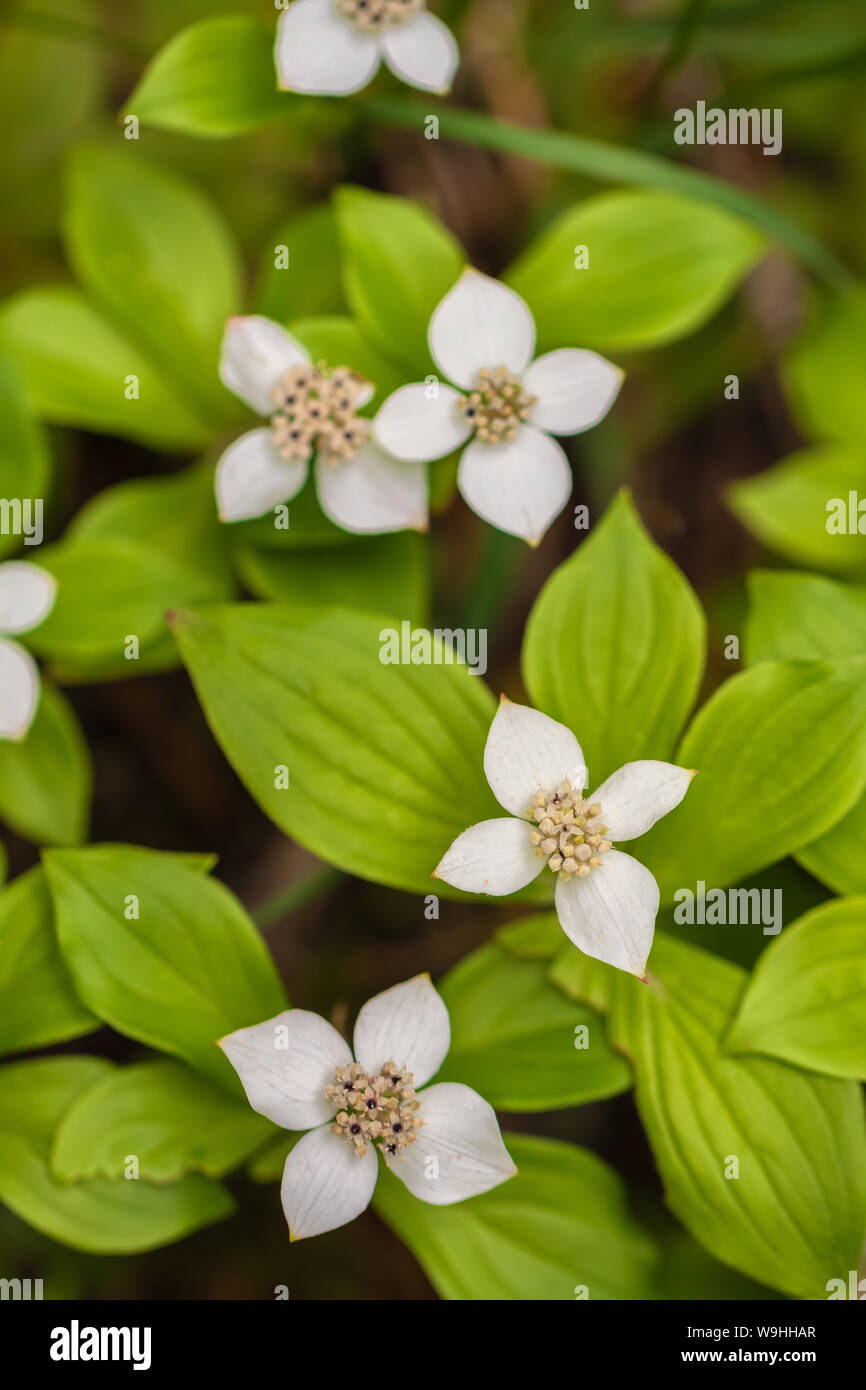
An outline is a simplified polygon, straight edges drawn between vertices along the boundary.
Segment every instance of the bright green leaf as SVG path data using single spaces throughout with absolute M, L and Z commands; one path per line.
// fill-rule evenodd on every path
M 382 635 L 390 620 L 343 609 L 322 610 L 277 604 L 220 606 L 178 614 L 174 631 L 214 734 L 252 796 L 279 827 L 321 858 L 363 878 L 421 893 L 433 891 L 430 875 L 450 842 L 466 827 L 497 812 L 482 774 L 482 754 L 495 704 L 483 681 L 458 664 L 388 665 L 381 663 Z M 280 787 L 279 768 L 288 768 L 289 786 Z M 436 882 L 436 892 L 450 893 L 446 885 Z
M 285 994 L 260 935 L 235 897 L 222 885 L 175 856 L 128 846 L 97 846 L 79 850 L 46 851 L 44 861 L 52 894 L 60 947 L 82 999 L 93 1012 L 120 1032 L 183 1059 L 236 1095 L 241 1094 L 237 1077 L 214 1042 L 227 1033 L 275 1015 L 285 1007 Z
M 748 576 L 749 603 L 745 641 L 746 658 L 750 665 L 765 660 L 838 658 L 866 654 L 866 588 L 845 585 L 820 576 L 795 572 L 760 570 Z
M 364 335 L 385 354 L 421 376 L 434 369 L 427 344 L 428 325 L 433 310 L 459 277 L 467 258 L 456 240 L 426 209 L 406 199 L 345 185 L 335 192 L 334 200 L 343 254 L 343 272 L 346 297 Z
M 273 22 L 267 27 L 248 17 L 237 15 L 204 20 L 181 31 L 155 56 L 127 101 L 125 110 L 147 124 L 196 136 L 225 137 L 253 129 L 290 109 L 287 98 L 277 91 L 273 54 L 274 36 Z
M 452 1300 L 574 1301 L 582 1285 L 591 1301 L 651 1298 L 650 1278 L 655 1259 L 655 1248 L 628 1211 L 624 1187 L 616 1174 L 594 1155 L 569 1143 L 506 1132 L 503 1139 L 519 1170 L 517 1175 L 485 1194 L 451 1206 L 433 1206 L 415 1199 L 392 1173 L 381 1174 L 373 1201 L 377 1211 L 418 1259 L 440 1296 Z
M 505 278 L 526 300 L 535 316 L 540 350 L 577 346 L 623 351 L 651 347 L 676 340 L 696 330 L 717 311 L 764 252 L 764 238 L 737 217 L 698 202 L 664 193 L 621 191 L 590 198 L 565 211 L 520 258 Z M 587 247 L 588 268 L 575 268 L 577 249 Z
M 16 520 L 14 510 L 0 532 L 0 559 L 24 545 L 23 523 L 27 522 L 32 529 L 39 522 L 33 504 L 40 500 L 44 503 L 50 479 L 51 467 L 47 441 L 43 429 L 30 413 L 18 375 L 8 361 L 0 360 L 0 497 L 13 505 L 16 498 L 23 505 L 18 523 L 22 528 L 17 534 L 12 524 Z M 41 541 L 41 537 L 33 532 L 33 538 Z M 24 504 L 30 502 L 29 515 Z
M 182 390 L 163 374 L 74 287 L 52 286 L 25 291 L 7 302 L 0 311 L 0 350 L 11 358 L 21 378 L 31 408 L 41 417 L 53 423 L 120 436 L 153 447 L 184 450 L 208 444 L 213 430 Z M 126 393 L 138 391 L 134 398 Z
M 858 443 L 866 450 L 866 400 L 862 387 L 866 370 L 866 291 L 859 288 L 823 305 L 817 321 L 790 348 L 783 362 L 783 378 L 792 407 L 805 433 L 817 437 Z
M 123 148 L 78 148 L 70 159 L 64 228 L 68 259 L 96 305 L 155 363 L 204 417 L 218 422 L 237 413 L 237 406 L 218 381 L 219 350 L 226 319 L 241 303 L 240 267 L 231 234 L 216 211 L 195 186 L 139 155 L 130 144 Z
M 727 1048 L 736 1053 L 755 1053 L 774 1056 L 804 1068 L 837 1076 L 866 1080 L 866 896 L 831 901 L 806 914 L 777 937 L 760 957 L 727 1038 Z
M 20 876 L 0 891 L 0 1029 L 0 1053 L 19 1052 L 50 1045 L 83 1035 L 99 1027 L 99 1022 L 85 1007 L 76 994 L 68 971 L 59 952 L 54 927 L 52 903 L 42 869 L 37 867 Z
M 705 657 L 705 621 L 695 595 L 675 564 L 648 538 L 628 494 L 621 494 L 576 553 L 556 570 L 541 591 L 528 620 L 523 648 L 522 673 L 534 705 L 573 729 L 579 739 L 593 786 L 627 761 L 646 758 L 668 759 L 697 692 Z M 604 603 L 596 602 L 592 596 L 604 592 Z
M 111 1064 L 100 1059 L 83 1057 L 61 1057 L 20 1062 L 0 1070 L 0 1199 L 23 1219 L 46 1235 L 76 1249 L 101 1254 L 130 1254 L 163 1246 L 231 1214 L 233 1202 L 224 1188 L 194 1173 L 173 1186 L 156 1187 L 144 1182 L 99 1180 L 72 1186 L 61 1185 L 50 1173 L 49 1163 L 52 1135 L 63 1116 L 81 1093 L 111 1073 Z
M 450 1013 L 452 1046 L 436 1079 L 468 1084 L 499 1110 L 523 1112 L 558 1109 L 621 1093 L 633 1084 L 629 1067 L 608 1046 L 603 1022 L 593 1011 L 572 1004 L 548 982 L 546 963 L 511 958 L 495 945 L 485 945 L 465 958 L 440 982 L 439 989 Z
M 866 447 L 826 445 L 799 450 L 761 474 L 735 482 L 729 489 L 729 503 L 734 514 L 766 546 L 798 564 L 842 572 L 866 570 L 866 535 L 856 530 L 860 519 L 855 512 L 853 529 L 848 514 L 850 492 L 862 498 L 866 490 Z M 827 529 L 829 525 L 837 525 L 837 513 L 846 529 L 838 533 Z
M 87 837 L 92 787 L 92 770 L 89 750 L 73 710 L 61 693 L 44 682 L 35 721 L 22 742 L 0 741 L 0 817 L 22 836 L 40 845 L 70 845 L 79 843 Z
M 346 314 L 346 305 L 339 274 L 340 249 L 335 214 L 330 204 L 316 204 L 293 214 L 277 228 L 261 260 L 254 302 L 256 311 L 281 323 L 313 316 Z M 284 246 L 288 255 L 288 266 L 277 266 L 277 254 Z
M 809 1075 L 778 1061 L 733 1058 L 725 1049 L 726 1035 L 748 977 L 738 966 L 658 933 L 650 959 L 648 986 L 569 948 L 554 966 L 553 977 L 570 996 L 609 1011 L 610 1038 L 631 1058 L 636 1074 L 636 1100 L 672 1210 L 694 1237 L 722 1261 L 794 1297 L 825 1299 L 827 1281 L 857 1267 L 866 1221 L 866 1139 L 861 1096 L 855 1083 Z
M 676 890 L 694 886 L 699 879 L 716 889 L 738 881 L 810 843 L 841 819 L 862 793 L 866 779 L 866 657 L 836 662 L 766 662 L 729 678 L 704 705 L 688 729 L 675 757 L 680 766 L 699 769 L 683 802 L 628 848 L 652 870 L 660 884 L 662 901 L 671 901 Z

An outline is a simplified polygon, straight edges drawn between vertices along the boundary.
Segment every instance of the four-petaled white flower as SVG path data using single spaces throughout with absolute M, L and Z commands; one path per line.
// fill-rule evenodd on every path
M 56 582 L 52 575 L 40 567 L 25 561 L 11 561 L 0 565 L 0 739 L 20 741 L 26 737 L 37 711 L 41 687 L 38 669 L 29 652 L 18 643 L 8 640 L 9 636 L 26 633 L 38 626 L 50 612 L 55 600 Z
M 296 0 L 280 16 L 274 50 L 279 89 L 324 95 L 344 95 L 358 91 L 370 82 L 383 60 L 398 78 L 418 88 L 442 94 L 450 89 L 460 58 L 455 38 L 444 23 L 426 10 L 425 0 Z
M 231 1033 L 219 1043 L 238 1074 L 252 1108 L 286 1129 L 307 1131 L 286 1158 L 281 1190 L 282 1202 L 292 1240 L 323 1233 L 352 1221 L 369 1206 L 380 1169 L 376 1149 L 413 1195 L 433 1205 L 448 1205 L 485 1192 L 514 1175 L 516 1168 L 506 1151 L 493 1108 L 469 1086 L 444 1081 L 420 1091 L 439 1069 L 450 1047 L 450 1022 L 446 1006 L 425 973 L 372 997 L 359 1011 L 354 1032 L 354 1052 L 331 1024 L 315 1013 L 293 1008 L 263 1023 Z
M 411 384 L 398 389 L 383 403 L 374 423 L 373 437 L 391 455 L 409 461 L 430 461 L 445 456 L 470 440 L 459 461 L 458 486 L 466 502 L 479 516 L 501 530 L 536 544 L 568 501 L 573 481 L 566 454 L 551 435 L 569 436 L 591 428 L 607 414 L 620 389 L 624 372 L 593 351 L 571 348 L 556 349 L 533 360 L 536 332 L 533 316 L 520 295 L 500 282 L 469 268 L 439 304 L 430 321 L 428 339 L 431 355 L 444 376 L 461 389 L 437 382 Z
M 220 519 L 229 522 L 258 517 L 295 496 L 305 483 L 313 456 L 317 494 L 323 511 L 339 527 L 357 534 L 390 532 L 405 529 L 426 530 L 428 509 L 426 467 L 392 459 L 370 439 L 371 421 L 357 414 L 373 397 L 375 387 L 348 367 L 313 364 L 307 350 L 279 324 L 263 316 L 230 318 L 224 334 L 219 373 L 224 385 L 260 415 L 270 418 L 270 425 L 244 433 L 222 455 L 216 467 L 215 490 Z
M 454 841 L 433 874 L 458 889 L 498 896 L 518 892 L 547 868 L 556 875 L 555 904 L 559 921 L 568 938 L 588 955 L 645 979 L 645 964 L 649 954 L 659 902 L 659 888 L 651 872 L 633 857 L 613 848 L 611 843 L 636 839 L 681 802 L 695 772 L 662 761 L 642 760 L 627 763 L 603 782 L 591 795 L 583 796 L 587 773 L 578 741 L 569 729 L 538 711 L 503 700 L 490 728 L 484 754 L 484 772 L 497 801 L 517 819 L 490 819 L 469 828 Z

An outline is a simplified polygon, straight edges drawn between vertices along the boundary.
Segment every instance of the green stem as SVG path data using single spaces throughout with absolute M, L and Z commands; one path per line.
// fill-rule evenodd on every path
M 324 896 L 343 876 L 334 868 L 324 867 L 314 871 L 266 901 L 251 914 L 254 921 L 260 928 L 265 928 L 277 921 L 320 897 Z
M 531 128 L 459 108 L 442 108 L 438 113 L 441 137 L 529 159 L 606 182 L 653 188 L 712 203 L 747 220 L 770 237 L 788 247 L 814 273 L 834 287 L 846 287 L 855 279 L 846 266 L 819 240 L 760 199 L 702 171 L 645 152 L 555 130 Z M 358 101 L 358 107 L 373 118 L 404 128 L 423 130 L 426 111 L 423 105 L 397 98 L 374 98 Z

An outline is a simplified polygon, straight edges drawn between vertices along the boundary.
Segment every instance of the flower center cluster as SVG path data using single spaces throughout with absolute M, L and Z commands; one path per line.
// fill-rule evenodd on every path
M 276 409 L 271 419 L 271 428 L 277 449 L 284 458 L 307 461 L 317 448 L 334 461 L 344 461 L 352 458 L 369 435 L 369 422 L 356 416 L 357 404 L 366 383 L 346 367 L 328 368 L 323 362 L 315 366 L 301 366 L 290 369 L 281 378 L 273 393 Z
M 363 34 L 374 34 L 403 23 L 424 8 L 425 0 L 336 0 L 338 12 Z
M 602 822 L 602 808 L 600 804 L 586 802 L 578 789 L 565 779 L 552 795 L 540 790 L 527 810 L 528 817 L 537 823 L 537 829 L 530 834 L 537 854 L 546 857 L 549 869 L 567 882 L 572 876 L 586 877 L 602 863 L 602 855 L 611 849 L 611 842 L 604 838 L 607 828 Z
M 376 1075 L 367 1075 L 357 1062 L 336 1069 L 334 1083 L 325 1087 L 325 1094 L 337 1110 L 333 1132 L 341 1135 L 360 1157 L 365 1154 L 368 1144 L 375 1144 L 384 1154 L 387 1162 L 417 1138 L 415 1131 L 424 1123 L 418 1113 L 421 1104 L 415 1095 L 412 1074 L 388 1060 Z
M 503 366 L 492 369 L 483 368 L 479 373 L 476 388 L 460 401 L 458 408 L 465 422 L 475 430 L 475 437 L 484 444 L 514 440 L 519 425 L 529 419 L 531 410 L 538 398 L 526 392 L 518 378 L 513 375 Z

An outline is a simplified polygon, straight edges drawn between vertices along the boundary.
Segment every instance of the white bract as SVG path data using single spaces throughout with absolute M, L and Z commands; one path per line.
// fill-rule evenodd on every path
M 642 760 L 627 763 L 603 782 L 591 795 L 583 796 L 587 774 L 580 746 L 571 730 L 538 711 L 503 700 L 489 731 L 484 754 L 484 772 L 497 801 L 515 818 L 490 819 L 469 828 L 454 841 L 433 874 L 458 889 L 497 896 L 518 892 L 547 868 L 556 875 L 555 904 L 560 924 L 571 941 L 585 953 L 644 979 L 659 902 L 659 888 L 651 872 L 634 858 L 613 848 L 613 843 L 637 838 L 682 801 L 695 772 L 662 761 Z
M 0 565 L 0 739 L 20 741 L 26 737 L 37 711 L 41 687 L 38 669 L 29 652 L 16 642 L 8 640 L 10 636 L 25 633 L 37 627 L 53 608 L 56 592 L 56 582 L 53 576 L 39 566 L 23 561 L 11 561 Z
M 449 91 L 460 60 L 455 38 L 445 24 L 426 9 L 425 0 L 295 0 L 279 18 L 274 55 L 280 90 L 327 95 L 346 95 L 367 86 L 384 61 L 398 78 L 420 89 L 442 94 Z
M 493 1108 L 469 1086 L 448 1082 L 425 1086 L 441 1066 L 450 1046 L 450 1022 L 445 1004 L 425 973 L 391 988 L 369 1000 L 359 1012 L 354 1031 L 354 1052 L 331 1024 L 315 1013 L 294 1008 L 258 1025 L 237 1030 L 219 1043 L 237 1073 L 253 1108 L 287 1130 L 308 1130 L 286 1158 L 281 1190 L 282 1202 L 292 1241 L 323 1233 L 352 1221 L 369 1206 L 380 1169 L 376 1151 L 415 1197 L 434 1205 L 448 1205 L 483 1193 L 514 1175 L 516 1169 L 504 1145 Z
M 230 318 L 223 337 L 220 365 L 222 383 L 259 415 L 269 418 L 269 425 L 249 431 L 233 442 L 216 463 L 215 490 L 220 519 L 229 522 L 258 517 L 295 496 L 305 483 L 313 457 L 317 493 L 322 510 L 339 528 L 359 534 L 427 528 L 427 480 L 424 465 L 394 460 L 369 439 L 372 422 L 358 413 L 374 394 L 374 386 L 348 367 L 313 363 L 307 350 L 279 324 L 263 316 Z
M 594 351 L 571 348 L 556 349 L 533 360 L 536 335 L 534 318 L 521 296 L 500 282 L 469 268 L 439 304 L 430 321 L 428 339 L 431 355 L 444 376 L 458 388 L 432 380 L 400 387 L 383 403 L 374 423 L 373 437 L 390 455 L 409 461 L 432 461 L 466 444 L 459 463 L 458 486 L 466 502 L 479 516 L 501 530 L 537 544 L 567 502 L 573 482 L 566 454 L 551 435 L 570 436 L 593 427 L 607 414 L 620 389 L 624 373 Z

